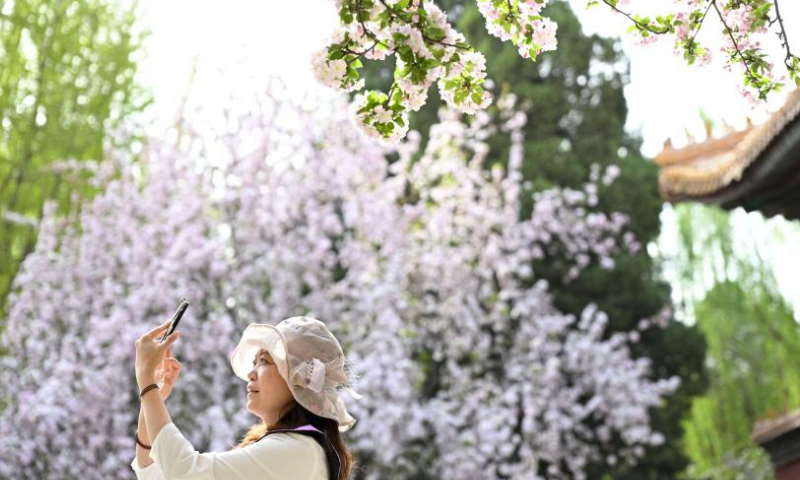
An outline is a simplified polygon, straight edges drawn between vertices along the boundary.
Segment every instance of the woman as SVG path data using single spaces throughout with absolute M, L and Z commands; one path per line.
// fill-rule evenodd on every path
M 349 430 L 357 421 L 348 414 L 339 393 L 341 389 L 357 399 L 362 397 L 350 388 L 341 346 L 322 321 L 302 316 L 285 319 L 276 325 L 252 324 L 245 329 L 242 338 L 231 356 L 233 372 L 247 383 L 247 410 L 261 418 L 261 423 L 254 425 L 235 448 L 227 452 L 198 453 L 172 422 L 164 403 L 180 373 L 180 362 L 170 356 L 171 346 L 180 336 L 176 330 L 162 345 L 157 338 L 169 326 L 169 321 L 150 331 L 136 341 L 136 376 L 140 391 L 141 408 L 137 436 L 136 456 L 131 465 L 139 480 L 347 480 L 353 468 L 353 459 L 340 433 Z

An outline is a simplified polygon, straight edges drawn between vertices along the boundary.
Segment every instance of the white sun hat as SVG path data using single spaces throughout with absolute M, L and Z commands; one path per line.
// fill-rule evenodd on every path
M 335 420 L 341 433 L 350 430 L 357 420 L 349 415 L 340 394 L 343 390 L 356 400 L 363 397 L 350 387 L 349 375 L 352 367 L 347 363 L 340 344 L 323 322 L 312 317 L 297 316 L 285 319 L 275 325 L 253 323 L 244 330 L 242 338 L 231 355 L 231 365 L 236 376 L 247 382 L 257 352 L 262 348 L 268 351 L 298 403 L 316 415 Z

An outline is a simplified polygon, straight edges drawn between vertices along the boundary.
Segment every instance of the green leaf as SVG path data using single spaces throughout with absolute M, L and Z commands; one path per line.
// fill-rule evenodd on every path
M 427 30 L 427 36 L 435 39 L 438 40 L 446 36 L 446 34 L 445 30 L 437 26 L 430 26 Z

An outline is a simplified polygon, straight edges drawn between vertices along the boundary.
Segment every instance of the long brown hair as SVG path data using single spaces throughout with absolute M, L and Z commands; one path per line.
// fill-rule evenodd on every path
M 348 480 L 355 465 L 355 460 L 347 447 L 339 429 L 336 421 L 319 416 L 311 412 L 295 401 L 292 401 L 293 406 L 285 413 L 281 415 L 277 423 L 269 427 L 263 422 L 253 425 L 245 434 L 239 444 L 233 448 L 236 449 L 244 447 L 255 442 L 271 430 L 296 428 L 303 425 L 310 424 L 325 433 L 337 452 L 341 462 L 339 480 Z

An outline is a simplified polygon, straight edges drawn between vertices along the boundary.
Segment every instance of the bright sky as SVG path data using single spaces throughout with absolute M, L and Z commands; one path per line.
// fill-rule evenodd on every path
M 331 0 L 229 0 L 225 2 L 202 0 L 139 0 L 143 23 L 153 31 L 146 45 L 149 54 L 142 64 L 142 81 L 153 90 L 156 102 L 153 120 L 155 129 L 163 129 L 172 122 L 189 83 L 193 65 L 197 67 L 192 90 L 195 96 L 202 92 L 203 103 L 211 108 L 224 105 L 228 92 L 262 89 L 269 74 L 280 73 L 291 86 L 299 90 L 320 88 L 312 77 L 308 57 L 313 50 L 321 47 L 336 24 L 335 9 Z M 735 84 L 742 82 L 739 75 L 726 72 L 714 65 L 705 68 L 687 67 L 683 58 L 673 54 L 668 42 L 646 47 L 637 47 L 630 36 L 624 34 L 629 24 L 602 5 L 586 11 L 586 0 L 570 0 L 587 33 L 622 37 L 624 50 L 631 60 L 631 81 L 625 90 L 629 110 L 627 129 L 640 132 L 644 140 L 643 153 L 651 157 L 657 154 L 666 138 L 671 137 L 677 146 L 686 142 L 685 128 L 700 140 L 705 134 L 699 111 L 703 110 L 711 119 L 742 128 L 750 115 L 757 123 L 782 103 L 785 93 L 776 96 L 767 104 L 754 108 L 738 94 Z M 800 267 L 800 229 L 796 224 L 778 220 L 764 222 L 756 215 L 736 215 L 736 228 L 743 238 L 756 238 L 777 260 L 773 263 L 782 290 L 800 313 L 800 281 L 795 273 Z M 781 0 L 780 6 L 795 53 L 800 51 L 800 1 Z M 674 244 L 675 226 L 668 208 L 663 216 L 664 231 L 662 242 L 667 250 Z M 697 40 L 713 48 L 720 29 L 712 17 Z M 633 0 L 633 7 L 655 9 L 666 4 L 663 0 Z M 770 37 L 764 43 L 777 63 L 782 57 L 777 40 Z

